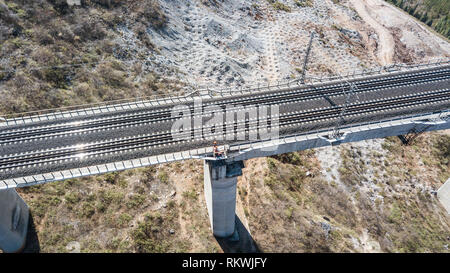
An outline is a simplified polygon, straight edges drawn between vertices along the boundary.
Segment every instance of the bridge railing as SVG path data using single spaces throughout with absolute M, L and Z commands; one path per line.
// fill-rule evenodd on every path
M 373 75 L 379 75 L 392 73 L 404 71 L 412 71 L 412 70 L 428 68 L 441 66 L 450 64 L 450 59 L 441 59 L 436 62 L 432 62 L 416 64 L 395 64 L 379 67 L 378 68 L 364 69 L 358 72 L 354 71 L 353 73 L 348 73 L 344 75 L 324 77 L 309 77 L 310 80 L 317 82 L 317 81 L 321 82 L 325 82 L 344 79 L 349 79 Z
M 144 158 L 133 159 L 116 162 L 102 164 L 98 165 L 51 172 L 42 174 L 23 176 L 25 177 L 11 178 L 0 181 L 0 190 L 14 188 L 23 187 L 51 182 L 58 181 L 86 176 L 103 174 L 111 172 L 120 171 L 147 166 L 172 162 L 180 160 L 195 159 L 203 159 L 204 157 L 213 153 L 213 147 L 207 147 L 205 148 L 200 148 L 181 152 L 144 157 Z
M 99 103 L 78 105 L 58 108 L 39 110 L 29 112 L 9 114 L 0 117 L 0 126 L 4 126 L 22 124 L 30 122 L 43 121 L 48 120 L 106 113 L 115 111 L 135 109 L 172 104 L 183 103 L 192 101 L 194 97 L 199 96 L 210 98 L 250 94 L 264 92 L 274 92 L 285 88 L 304 87 L 310 84 L 315 84 L 336 81 L 354 79 L 360 77 L 393 73 L 408 70 L 422 69 L 430 67 L 435 67 L 450 64 L 450 59 L 442 59 L 436 62 L 431 62 L 423 64 L 414 64 L 410 65 L 400 64 L 396 64 L 375 69 L 365 70 L 344 75 L 324 77 L 306 77 L 304 83 L 299 79 L 295 79 L 279 81 L 275 84 L 256 84 L 243 86 L 238 88 L 226 87 L 213 88 L 207 87 L 200 88 L 187 94 L 179 93 L 179 95 L 162 97 L 157 95 L 127 99 L 115 100 Z
M 260 83 L 251 85 L 246 85 L 238 88 L 226 87 L 218 87 L 214 88 L 206 86 L 202 87 L 191 93 L 192 94 L 198 93 L 199 94 L 209 94 L 212 96 L 221 96 L 257 93 L 267 91 L 275 91 L 284 88 L 290 88 L 298 86 L 305 86 L 309 84 L 314 84 L 339 80 L 351 79 L 360 77 L 377 75 L 388 74 L 408 70 L 414 70 L 435 67 L 450 64 L 450 58 L 448 59 L 439 59 L 438 61 L 419 64 L 396 64 L 375 68 L 362 70 L 357 72 L 356 70 L 352 73 L 348 73 L 344 75 L 337 75 L 321 77 L 317 77 L 309 76 L 305 78 L 305 83 L 302 83 L 300 78 L 279 81 L 272 85 L 267 83 L 265 84 Z
M 281 144 L 286 143 L 286 139 L 303 137 L 309 135 L 324 136 L 331 133 L 334 129 L 321 129 L 323 130 L 308 131 L 308 132 L 290 135 L 286 135 L 282 137 L 271 140 L 263 140 L 265 141 L 258 140 L 250 141 L 242 143 L 235 144 L 229 146 L 230 151 L 237 151 L 239 152 L 252 150 L 258 144 L 265 142 L 276 141 Z M 353 125 L 342 126 L 340 130 L 343 131 L 364 126 L 368 126 L 394 122 L 409 119 L 417 119 L 423 117 L 428 117 L 432 115 L 440 116 L 444 120 L 448 120 L 450 117 L 450 110 L 443 110 L 432 114 L 428 113 L 409 116 L 397 118 L 385 119 L 377 121 L 365 122 Z
M 0 126 L 5 125 L 14 125 L 32 122 L 54 119 L 75 117 L 85 115 L 99 114 L 123 110 L 136 109 L 146 107 L 157 106 L 172 103 L 179 103 L 187 100 L 182 98 L 186 98 L 189 96 L 171 96 L 163 97 L 154 95 L 152 96 L 140 97 L 133 99 L 110 100 L 110 101 L 91 104 L 87 104 L 64 107 L 50 109 L 46 109 L 20 113 L 16 113 L 3 115 L 0 119 Z

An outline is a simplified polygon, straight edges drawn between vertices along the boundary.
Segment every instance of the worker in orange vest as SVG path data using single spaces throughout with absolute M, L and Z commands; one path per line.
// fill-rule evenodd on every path
M 214 157 L 221 157 L 222 155 L 222 154 L 219 150 L 217 146 L 217 142 L 215 140 L 213 143 L 213 151 Z

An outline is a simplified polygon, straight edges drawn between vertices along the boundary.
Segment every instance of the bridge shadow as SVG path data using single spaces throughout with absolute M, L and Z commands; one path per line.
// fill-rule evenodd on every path
M 325 94 L 322 90 L 317 91 L 321 94 L 321 95 L 331 106 L 335 107 L 337 104 L 332 100 L 331 100 L 329 96 Z M 317 90 L 318 89 L 314 86 L 311 86 L 313 87 L 316 92 Z
M 30 212 L 29 218 L 28 229 L 26 241 L 24 249 L 23 248 L 22 253 L 39 253 L 40 251 L 40 244 L 36 229 L 32 215 Z
M 231 237 L 223 238 L 215 237 L 217 241 L 222 249 L 224 253 L 261 253 L 261 251 L 251 235 L 246 228 L 242 223 L 239 217 L 235 214 L 235 220 L 236 224 L 235 233 Z

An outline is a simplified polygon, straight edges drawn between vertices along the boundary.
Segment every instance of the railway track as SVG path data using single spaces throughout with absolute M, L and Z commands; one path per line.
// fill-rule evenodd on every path
M 89 120 L 84 120 L 53 125 L 43 126 L 28 126 L 24 128 L 8 130 L 3 130 L 0 134 L 0 145 L 4 145 L 12 142 L 42 139 L 47 137 L 62 136 L 70 134 L 75 134 L 93 132 L 101 130 L 108 130 L 131 126 L 135 126 L 152 123 L 172 121 L 177 118 L 171 118 L 171 109 L 158 110 Z M 314 87 L 303 89 L 293 88 L 288 91 L 284 91 L 270 94 L 211 102 L 206 102 L 205 106 L 209 105 L 213 103 L 223 108 L 228 105 L 238 105 L 244 107 L 252 105 L 259 105 L 263 104 L 268 105 L 294 103 L 300 101 L 310 100 L 325 97 L 342 96 L 342 88 L 350 88 L 349 86 L 337 85 L 332 86 Z M 354 82 L 359 89 L 355 93 L 360 93 L 382 89 L 389 88 L 399 87 L 412 84 L 415 85 L 450 79 L 450 65 L 437 70 L 428 70 L 406 74 L 402 74 L 387 78 L 379 78 L 370 80 Z M 195 113 L 192 105 L 190 106 L 191 115 Z
M 59 163 L 61 162 L 103 156 L 110 154 L 130 151 L 180 143 L 180 140 L 173 140 L 171 131 L 166 131 L 143 136 L 131 137 L 125 139 L 102 141 L 104 142 L 89 143 L 52 149 L 5 156 L 0 157 L 0 172 L 5 172 L 20 168 L 32 167 L 43 164 Z M 358 115 L 367 115 L 382 111 L 387 111 L 395 109 L 412 107 L 426 104 L 450 101 L 450 88 L 432 92 L 427 92 L 405 96 L 388 98 L 372 101 L 350 104 L 347 108 L 346 112 L 344 116 L 347 117 Z M 289 113 L 278 116 L 280 129 L 291 126 L 298 126 L 305 123 L 337 118 L 342 110 L 342 106 L 335 106 L 314 110 L 300 111 Z M 236 121 L 232 124 L 235 134 L 244 134 L 248 133 L 252 130 L 259 128 L 258 120 L 245 120 L 243 121 Z M 225 136 L 227 123 L 224 123 L 222 132 L 214 133 L 204 136 L 212 138 Z M 197 132 L 196 130 L 204 130 L 201 128 L 194 128 L 184 136 L 189 139 L 193 139 Z M 267 123 L 270 124 L 271 120 Z

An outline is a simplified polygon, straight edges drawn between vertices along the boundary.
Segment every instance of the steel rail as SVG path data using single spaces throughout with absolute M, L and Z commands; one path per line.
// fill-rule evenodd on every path
M 384 77 L 380 79 L 370 80 L 362 80 L 356 83 L 361 84 L 365 83 L 370 84 L 377 84 L 375 83 L 384 84 L 389 81 L 396 80 L 409 79 L 413 80 L 420 79 L 426 79 L 426 75 L 437 76 L 442 76 L 442 72 L 447 75 L 450 70 L 450 65 L 447 69 L 433 70 L 420 71 L 420 73 L 414 72 L 415 73 L 396 75 L 393 77 Z M 264 98 L 266 97 L 272 99 L 277 97 L 282 96 L 293 94 L 300 92 L 303 94 L 313 94 L 323 90 L 329 91 L 333 91 L 333 89 L 337 89 L 337 86 L 330 85 L 332 86 L 324 86 L 319 89 L 313 87 L 305 89 L 296 87 L 284 90 L 280 90 L 284 92 L 272 92 L 265 96 L 260 96 L 257 98 Z M 121 116 L 109 118 L 104 118 L 93 120 L 94 121 L 98 121 L 120 119 L 126 116 L 121 114 Z M 231 100 L 233 102 L 238 102 L 241 100 L 245 102 L 250 99 L 247 97 Z M 158 113 L 162 114 L 167 113 L 167 110 L 163 110 L 161 111 L 153 111 L 144 113 L 144 114 L 153 113 Z M 14 131 L 28 130 L 27 128 L 23 129 L 19 129 Z M 230 102 L 227 100 L 222 103 L 224 104 Z M 77 123 L 75 122 L 69 122 L 68 124 Z M 209 104 L 215 103 L 217 102 L 209 102 Z M 251 96 L 252 101 L 255 97 Z M 53 125 L 57 127 L 61 125 Z M 142 116 L 142 113 L 137 114 Z M 208 105 L 208 102 L 205 104 Z M 43 126 L 44 128 L 47 126 Z
M 15 160 L 11 157 L 0 158 L 0 170 L 8 169 L 57 161 L 59 162 L 68 159 L 97 156 L 100 154 L 137 149 L 136 145 L 141 145 L 138 149 L 150 147 L 171 144 L 180 142 L 172 139 L 171 133 L 163 133 L 139 138 L 120 140 L 114 140 L 107 144 L 86 144 L 79 148 L 72 148 L 65 151 L 57 150 L 49 153 L 45 151 L 39 152 L 33 156 L 27 155 L 17 155 Z M 424 94 L 374 101 L 349 105 L 346 116 L 350 116 L 375 112 L 382 111 L 394 108 L 402 108 L 417 105 L 443 101 L 450 99 L 450 93 L 448 89 L 429 94 Z M 315 121 L 326 119 L 335 118 L 340 111 L 341 106 L 335 106 L 328 109 L 322 109 L 300 113 L 293 113 L 280 117 L 280 127 L 284 127 L 299 123 Z M 243 134 L 251 129 L 251 121 L 244 120 Z M 234 122 L 234 131 L 237 131 L 239 124 Z M 189 133 L 190 137 L 195 136 L 195 129 Z M 258 120 L 255 121 L 256 129 L 258 128 Z M 210 137 L 214 137 L 213 133 Z M 30 160 L 34 160 L 30 164 Z
M 100 113 L 105 113 L 103 110 L 107 112 L 117 111 L 116 106 L 124 110 L 131 109 L 122 107 L 136 106 L 148 104 L 152 106 L 165 104 L 168 102 L 181 99 L 185 101 L 196 94 L 203 92 L 219 94 L 218 96 L 238 94 L 253 94 L 279 90 L 283 86 L 291 87 L 291 85 L 299 85 L 299 79 L 293 79 L 273 85 L 265 85 L 260 83 L 251 85 L 246 85 L 242 87 L 233 89 L 226 87 L 221 87 L 217 90 L 207 86 L 182 95 L 154 99 L 154 96 L 143 97 L 132 99 L 123 99 L 104 102 L 47 109 L 11 114 L 5 115 L 10 118 L 5 119 L 5 125 L 8 126 L 12 123 L 19 125 L 24 124 L 25 119 L 30 119 L 29 122 L 48 120 L 48 117 L 56 118 L 73 117 L 79 116 L 79 113 L 83 111 L 87 115 L 86 110 L 91 111 L 102 109 Z M 350 80 L 373 77 L 382 77 L 392 75 L 396 75 L 399 73 L 414 72 L 435 69 L 450 65 L 450 59 L 439 59 L 438 61 L 419 64 L 396 64 L 358 72 L 348 73 L 345 77 Z M 342 78 L 341 76 L 326 76 L 324 77 L 308 77 L 312 84 L 318 84 L 331 83 Z M 122 102 L 122 104 L 116 104 Z
M 8 131 L 0 133 L 0 144 L 5 144 L 20 139 L 21 141 L 25 140 L 38 139 L 44 138 L 48 135 L 52 136 L 88 132 L 99 130 L 110 129 L 119 127 L 167 121 L 176 119 L 176 117 L 171 117 L 170 110 L 163 113 L 150 114 L 144 113 L 138 114 L 125 118 L 123 116 L 110 118 L 106 123 L 103 119 L 84 122 L 73 122 L 61 125 L 56 125 L 49 127 L 40 127 L 36 129 L 27 129 Z M 246 99 L 241 106 L 247 106 L 255 104 L 267 104 L 269 105 L 282 103 L 300 101 L 307 99 L 315 99 L 324 96 L 332 96 L 341 95 L 341 91 L 330 89 L 327 93 L 323 93 L 323 89 L 317 89 L 310 93 L 296 93 L 282 96 L 278 95 L 281 99 L 277 101 L 272 99 L 261 98 Z M 450 78 L 450 70 L 435 74 L 436 78 L 432 78 L 424 76 L 417 78 L 410 78 L 416 85 L 429 82 Z M 358 92 L 361 93 L 373 88 L 379 87 L 386 88 L 386 85 L 368 83 L 358 87 Z M 400 81 L 387 87 L 395 87 L 402 86 Z M 221 102 L 219 106 L 227 105 L 227 102 Z M 195 114 L 192 107 L 190 107 L 191 114 Z

